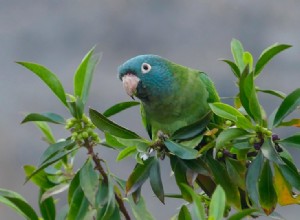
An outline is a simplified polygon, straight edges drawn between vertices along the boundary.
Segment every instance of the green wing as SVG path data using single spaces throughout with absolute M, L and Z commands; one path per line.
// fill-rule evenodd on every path
M 140 106 L 140 110 L 141 114 L 142 122 L 147 131 L 147 132 L 149 136 L 151 140 L 152 138 L 152 128 L 148 118 L 147 119 L 146 113 L 142 104 Z

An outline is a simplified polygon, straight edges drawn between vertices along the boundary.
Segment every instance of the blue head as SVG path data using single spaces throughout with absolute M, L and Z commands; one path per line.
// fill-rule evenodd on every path
M 119 77 L 123 82 L 125 89 L 130 96 L 134 96 L 138 97 L 142 101 L 150 101 L 158 98 L 162 98 L 169 93 L 173 77 L 170 68 L 170 61 L 164 59 L 159 56 L 155 55 L 140 55 L 130 59 L 124 63 L 119 67 Z

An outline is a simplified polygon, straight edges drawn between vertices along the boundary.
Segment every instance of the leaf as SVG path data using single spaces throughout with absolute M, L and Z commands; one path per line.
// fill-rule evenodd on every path
M 278 125 L 278 127 L 281 126 L 291 126 L 298 127 L 299 129 L 300 125 L 300 119 L 296 118 L 298 119 L 291 119 L 290 121 L 282 122 Z
M 152 166 L 150 170 L 150 184 L 152 189 L 154 193 L 160 201 L 164 204 L 164 190 L 161 178 L 161 175 L 159 161 L 155 158 Z
M 294 204 L 300 204 L 300 196 L 294 197 L 291 186 L 285 179 L 285 178 L 281 172 L 279 167 L 277 166 L 279 165 L 274 164 L 274 186 L 278 199 L 278 203 L 282 206 Z
M 223 147 L 224 147 L 225 144 L 235 139 L 249 135 L 250 134 L 246 131 L 240 128 L 229 128 L 229 129 L 222 131 L 218 136 L 216 142 L 216 148 L 217 150 Z
M 182 160 L 182 161 L 188 168 L 194 172 L 196 172 L 196 173 L 204 175 L 209 176 L 209 173 L 207 165 L 201 158 L 198 158 L 194 160 Z
M 199 120 L 194 123 L 187 126 L 181 128 L 175 131 L 171 138 L 174 140 L 184 140 L 192 138 L 202 133 L 211 120 L 212 116 L 212 112 L 210 111 Z
M 178 218 L 178 220 L 192 220 L 191 214 L 190 213 L 186 205 L 182 205 L 182 206 L 179 213 Z
M 203 135 L 199 135 L 193 138 L 188 140 L 180 141 L 180 144 L 190 148 L 194 148 L 198 146 L 201 142 L 203 139 Z
M 241 207 L 240 200 L 240 194 L 236 185 L 234 185 L 229 176 L 224 166 L 210 156 L 206 156 L 206 161 L 213 174 L 216 183 L 221 185 L 224 190 L 225 190 L 226 194 L 227 201 L 234 206 L 239 209 Z
M 265 157 L 277 164 L 283 164 L 283 162 L 278 153 L 275 149 L 275 147 L 271 139 L 272 138 L 266 138 L 264 141 L 263 145 L 261 147 L 261 151 Z
M 41 188 L 44 189 L 48 189 L 56 185 L 50 181 L 49 180 L 45 171 L 43 170 L 31 178 L 31 181 Z M 24 165 L 24 170 L 26 177 L 30 176 L 36 169 L 36 167 L 32 165 Z
M 243 210 L 236 213 L 229 217 L 228 220 L 241 220 L 250 215 L 253 213 L 260 211 L 257 209 L 243 209 Z
M 259 206 L 259 200 L 258 187 L 257 183 L 258 183 L 262 168 L 263 164 L 263 156 L 261 152 L 260 151 L 250 165 L 247 171 L 246 178 L 246 185 L 247 193 L 252 201 L 254 206 L 257 207 Z
M 91 205 L 94 207 L 96 206 L 96 195 L 98 191 L 99 183 L 99 176 L 95 169 L 94 170 L 94 166 L 92 162 L 92 158 L 90 157 L 89 157 L 84 165 L 80 170 L 80 175 L 79 173 L 80 179 L 80 185 L 83 191 L 85 196 Z
M 231 44 L 231 50 L 233 57 L 235 61 L 235 62 L 239 68 L 240 72 L 241 70 L 242 72 L 245 67 L 245 65 L 243 59 L 244 50 L 242 45 L 241 42 L 235 39 L 232 39 Z
M 53 187 L 46 190 L 41 197 L 41 202 L 42 202 L 50 197 L 52 197 L 52 196 L 60 193 L 68 189 L 69 185 L 70 184 L 64 183 L 60 183 L 62 184 L 56 185 Z
M 80 179 L 79 175 L 80 177 L 80 172 L 78 171 L 73 178 L 70 183 L 68 192 L 68 196 L 67 198 L 68 204 L 71 204 L 72 200 L 72 198 L 76 190 L 80 185 L 80 181 L 79 177 Z
M 89 208 L 89 204 L 88 200 L 84 197 L 84 194 L 81 188 L 82 187 L 77 187 L 73 194 L 72 199 L 70 205 L 69 214 L 68 212 L 67 220 L 79 220 L 83 219 L 84 215 L 88 212 Z
M 51 122 L 57 124 L 64 124 L 65 122 L 64 118 L 61 116 L 57 114 L 49 112 L 45 113 L 33 113 L 29 114 L 25 117 L 21 123 L 21 124 L 32 121 L 42 121 Z
M 74 76 L 74 95 L 82 100 L 82 104 L 83 102 L 84 106 L 88 98 L 91 83 L 93 75 L 95 68 L 101 57 L 100 55 L 94 55 L 94 51 L 95 47 L 93 47 L 85 56 L 82 61 L 78 67 Z
M 21 195 L 15 192 L 8 190 L 0 188 L 0 202 L 15 210 L 16 212 L 24 217 L 29 220 L 38 220 L 38 217 L 35 211 Z
M 221 186 L 219 185 L 218 185 L 215 190 L 212 196 L 209 207 L 209 219 L 220 220 L 224 219 L 223 218 L 224 213 L 226 204 L 226 197 L 225 192 Z
M 154 163 L 155 160 L 154 157 L 151 157 L 144 161 L 144 164 L 137 164 L 135 168 L 131 174 L 130 175 L 126 183 L 126 194 L 129 195 L 134 192 L 140 187 L 143 185 L 143 184 L 147 179 L 149 177 L 151 168 Z
M 116 161 L 120 161 L 129 156 L 137 152 L 137 150 L 135 146 L 130 146 L 132 147 L 127 147 L 120 151 L 116 159 Z
M 223 59 L 220 60 L 228 64 L 230 67 L 235 76 L 238 78 L 240 77 L 240 71 L 238 66 L 233 62 L 229 60 Z
M 244 190 L 245 190 L 246 187 L 245 182 L 246 172 L 246 168 L 243 162 L 229 158 L 227 158 L 225 159 L 227 171 L 229 176 L 234 184 L 238 186 L 240 188 Z
M 198 157 L 198 151 L 194 149 L 187 147 L 178 143 L 174 142 L 170 140 L 165 140 L 164 143 L 165 145 L 168 149 L 170 151 L 175 155 L 183 159 L 194 159 Z
M 126 102 L 122 102 L 114 105 L 108 109 L 104 112 L 103 111 L 103 115 L 106 117 L 109 117 L 114 115 L 118 113 L 131 107 L 136 106 L 140 104 L 140 102 L 134 101 L 130 101 Z
M 300 191 L 300 175 L 298 171 L 296 166 L 291 162 L 285 158 L 282 158 L 285 163 L 286 164 L 280 164 L 278 165 L 280 169 L 280 170 L 283 175 L 285 179 L 288 183 L 299 191 Z
M 286 97 L 286 93 L 285 95 L 283 92 L 275 90 L 265 90 L 257 88 L 256 90 L 260 92 L 267 93 L 265 94 L 270 94 L 272 95 L 280 98 L 283 99 Z
M 114 185 L 113 184 L 110 174 L 108 174 L 107 177 L 107 186 L 108 190 L 107 197 L 107 203 L 102 210 L 104 210 L 103 216 L 102 214 L 101 216 L 100 214 L 101 218 L 97 217 L 97 219 L 108 220 L 114 219 L 115 214 L 116 215 L 115 211 L 116 212 L 117 207 L 115 203 Z M 102 212 L 101 210 L 100 212 Z M 98 215 L 99 216 L 99 212 Z
M 243 60 L 244 64 L 249 66 L 249 71 L 252 72 L 253 66 L 253 58 L 251 53 L 247 51 L 246 50 L 243 54 Z
M 82 119 L 83 111 L 84 113 L 84 105 L 81 99 L 79 98 L 78 97 L 75 101 L 71 101 L 67 102 L 69 109 L 70 112 L 73 117 L 77 119 Z
M 67 105 L 65 92 L 63 87 L 56 75 L 49 70 L 43 66 L 38 64 L 27 62 L 15 62 L 23 66 L 37 75 L 53 92 L 60 100 L 66 107 L 68 107 Z
M 143 197 L 140 198 L 138 203 L 135 203 L 131 197 L 129 197 L 128 202 L 132 210 L 132 212 L 136 220 L 137 219 L 150 220 L 154 220 L 154 218 L 147 208 L 146 205 L 145 201 Z
M 140 137 L 135 133 L 125 128 L 118 125 L 107 118 L 100 113 L 95 110 L 91 109 L 90 108 L 89 112 L 91 120 L 97 128 L 104 132 L 110 133 L 110 134 L 121 138 L 130 139 L 140 139 Z
M 48 124 L 46 122 L 42 122 L 34 121 L 35 125 L 39 128 L 42 133 L 43 134 L 46 141 L 51 144 L 55 143 L 56 141 L 52 133 L 52 131 Z
M 265 49 L 260 56 L 256 64 L 255 69 L 255 77 L 258 76 L 266 64 L 276 55 L 282 51 L 292 46 L 290 45 L 282 44 L 278 44 L 276 43 Z
M 294 135 L 293 135 L 289 137 L 279 140 L 277 142 L 287 147 L 291 147 L 300 148 L 300 134 L 296 134 Z
M 277 127 L 283 120 L 286 117 L 300 105 L 300 88 L 299 88 L 295 90 L 286 97 L 280 105 L 275 115 L 275 117 L 273 123 L 273 127 Z
M 45 191 L 42 189 L 40 189 L 39 196 L 39 206 L 41 214 L 44 220 L 51 220 L 55 219 L 56 213 L 55 202 L 53 198 L 51 197 L 42 202 L 41 201 L 41 197 L 44 193 Z
M 146 152 L 151 144 L 152 143 L 148 141 L 148 140 L 140 138 L 141 139 L 127 139 L 116 137 L 115 137 L 117 141 L 118 142 L 126 147 L 132 147 L 132 146 L 136 147 L 137 150 L 141 152 Z
M 274 188 L 272 171 L 268 160 L 267 159 L 264 163 L 260 177 L 258 182 L 259 198 L 260 204 L 262 208 L 266 214 L 267 215 L 271 214 L 275 208 L 277 203 L 277 197 L 276 192 Z

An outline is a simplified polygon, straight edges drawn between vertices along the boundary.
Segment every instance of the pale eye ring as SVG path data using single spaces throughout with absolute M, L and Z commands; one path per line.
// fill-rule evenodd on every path
M 151 65 L 147 63 L 143 63 L 141 67 L 141 70 L 143 74 L 144 74 L 148 73 L 151 69 Z

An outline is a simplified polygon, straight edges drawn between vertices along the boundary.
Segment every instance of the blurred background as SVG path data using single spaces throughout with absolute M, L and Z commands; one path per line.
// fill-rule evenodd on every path
M 207 72 L 214 81 L 221 97 L 233 96 L 237 91 L 230 69 L 217 59 L 222 58 L 231 59 L 230 42 L 232 38 L 238 38 L 243 44 L 245 49 L 253 53 L 256 59 L 264 48 L 276 42 L 292 44 L 292 48 L 282 53 L 271 62 L 257 81 L 262 88 L 276 89 L 288 93 L 299 87 L 300 51 L 300 3 L 296 0 L 279 1 L 265 0 L 254 0 L 250 1 L 238 0 L 193 0 L 187 1 L 175 0 L 171 1 L 147 0 L 143 1 L 133 0 L 63 0 L 40 1 L 28 0 L 0 0 L 0 100 L 1 106 L 0 123 L 0 187 L 16 191 L 24 196 L 37 209 L 37 188 L 30 183 L 23 185 L 24 177 L 22 166 L 26 164 L 37 164 L 39 157 L 47 146 L 41 139 L 41 133 L 31 124 L 19 125 L 25 113 L 51 111 L 69 117 L 66 110 L 45 85 L 33 74 L 17 65 L 14 61 L 32 61 L 46 66 L 58 75 L 67 91 L 71 94 L 73 74 L 86 52 L 97 43 L 99 52 L 103 52 L 103 57 L 95 73 L 88 105 L 101 111 L 118 102 L 129 100 L 117 76 L 117 66 L 135 55 L 148 53 L 157 54 L 181 64 Z M 168 199 L 165 206 L 157 200 L 146 185 L 143 189 L 149 208 L 157 219 L 169 219 L 176 213 L 180 202 Z M 100 146 L 97 150 L 109 163 L 113 172 L 126 179 L 134 166 L 134 160 L 115 163 L 117 153 Z M 133 108 L 113 118 L 117 122 L 141 134 L 147 135 L 141 125 L 138 108 Z M 169 193 L 176 192 L 177 188 L 170 176 L 169 162 L 165 159 L 162 170 L 164 178 L 165 191 Z M 269 114 L 281 102 L 277 99 L 263 94 L 260 99 Z M 299 210 L 294 206 L 277 209 L 281 214 L 290 220 L 299 218 Z M 22 219 L 8 208 L 0 204 L 1 219 Z M 53 126 L 54 132 L 57 138 L 62 138 L 69 134 L 59 127 Z M 83 151 L 77 159 L 78 167 L 84 160 L 87 154 Z M 293 151 L 295 159 L 299 158 L 299 151 Z M 284 136 L 289 134 L 282 131 L 279 135 Z

